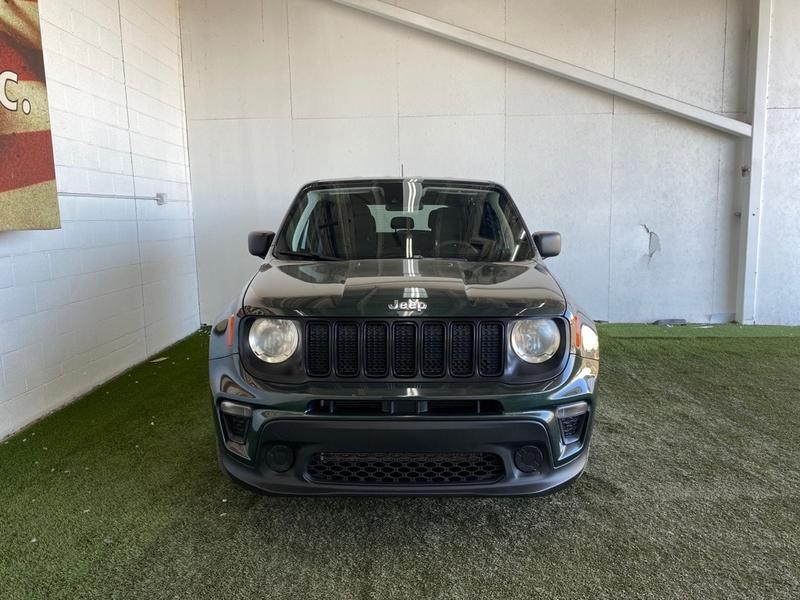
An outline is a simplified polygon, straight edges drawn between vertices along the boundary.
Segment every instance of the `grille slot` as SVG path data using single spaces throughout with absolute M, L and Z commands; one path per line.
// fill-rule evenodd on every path
M 358 349 L 359 335 L 359 327 L 357 323 L 345 322 L 341 322 L 336 324 L 336 371 L 339 376 L 346 377 L 353 377 L 358 375 L 359 371 L 359 353 Z
M 228 439 L 234 442 L 242 444 L 246 442 L 247 430 L 249 421 L 249 417 L 245 417 L 227 414 L 223 413 L 222 416 L 226 432 Z
M 374 377 L 380 377 L 388 375 L 388 324 L 380 322 L 369 322 L 365 324 L 364 332 L 365 340 L 365 372 L 367 376 Z
M 505 473 L 502 461 L 498 455 L 487 453 L 317 453 L 312 456 L 307 466 L 308 478 L 315 482 L 357 485 L 445 485 L 481 483 L 491 483 L 501 480 Z
M 586 415 L 584 414 L 559 419 L 563 442 L 567 444 L 578 441 L 581 437 L 583 432 L 585 419 Z
M 416 325 L 412 323 L 396 323 L 394 327 L 393 354 L 393 368 L 394 374 L 398 377 L 413 377 L 416 373 Z
M 503 370 L 503 355 L 504 347 L 503 324 L 495 322 L 482 322 L 480 326 L 479 370 L 482 376 L 498 376 L 502 374 Z
M 441 323 L 425 323 L 422 327 L 422 356 L 421 371 L 424 376 L 429 377 L 442 377 L 445 373 L 445 325 Z
M 473 324 L 468 322 L 457 322 L 452 324 L 451 330 L 450 351 L 450 367 L 451 373 L 455 376 L 462 377 L 471 375 L 473 371 L 474 331 Z
M 322 322 L 312 322 L 307 325 L 306 332 L 306 365 L 309 375 L 316 376 L 327 376 L 330 372 L 330 331 L 328 323 Z

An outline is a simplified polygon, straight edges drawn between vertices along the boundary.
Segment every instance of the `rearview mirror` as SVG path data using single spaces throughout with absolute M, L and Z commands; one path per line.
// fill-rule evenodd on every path
M 271 231 L 254 231 L 249 233 L 248 238 L 248 248 L 251 255 L 264 259 L 275 237 L 275 233 Z
M 561 233 L 550 231 L 541 231 L 533 233 L 533 240 L 542 258 L 546 258 L 558 256 L 561 251 Z
M 393 230 L 405 229 L 412 230 L 416 227 L 413 218 L 407 217 L 395 217 L 391 219 L 390 225 Z

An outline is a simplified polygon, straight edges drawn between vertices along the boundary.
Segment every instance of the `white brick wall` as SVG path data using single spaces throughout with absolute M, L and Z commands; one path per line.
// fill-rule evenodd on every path
M 40 0 L 40 10 L 59 193 L 149 195 L 165 191 L 170 201 L 162 207 L 149 200 L 61 196 L 62 230 L 0 233 L 0 438 L 56 408 L 193 331 L 199 326 L 196 278 L 177 3 L 169 0 Z

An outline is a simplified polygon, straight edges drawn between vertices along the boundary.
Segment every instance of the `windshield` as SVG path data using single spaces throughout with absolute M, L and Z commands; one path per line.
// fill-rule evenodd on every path
M 321 184 L 319 188 L 310 188 L 294 202 L 278 240 L 275 254 L 282 258 L 301 258 L 324 260 L 384 259 L 393 258 L 442 258 L 481 262 L 511 262 L 531 259 L 534 253 L 522 221 L 513 203 L 501 189 L 487 185 L 440 182 L 409 179 L 405 180 L 333 184 Z

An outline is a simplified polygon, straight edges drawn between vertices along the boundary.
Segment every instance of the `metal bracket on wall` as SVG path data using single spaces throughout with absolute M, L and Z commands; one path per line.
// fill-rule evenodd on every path
M 58 196 L 75 197 L 104 198 L 137 200 L 145 200 L 154 201 L 159 205 L 163 205 L 167 203 L 167 199 L 168 197 L 166 193 L 158 193 L 154 196 L 143 196 L 129 195 L 109 194 L 87 193 L 65 192 L 58 192 Z

